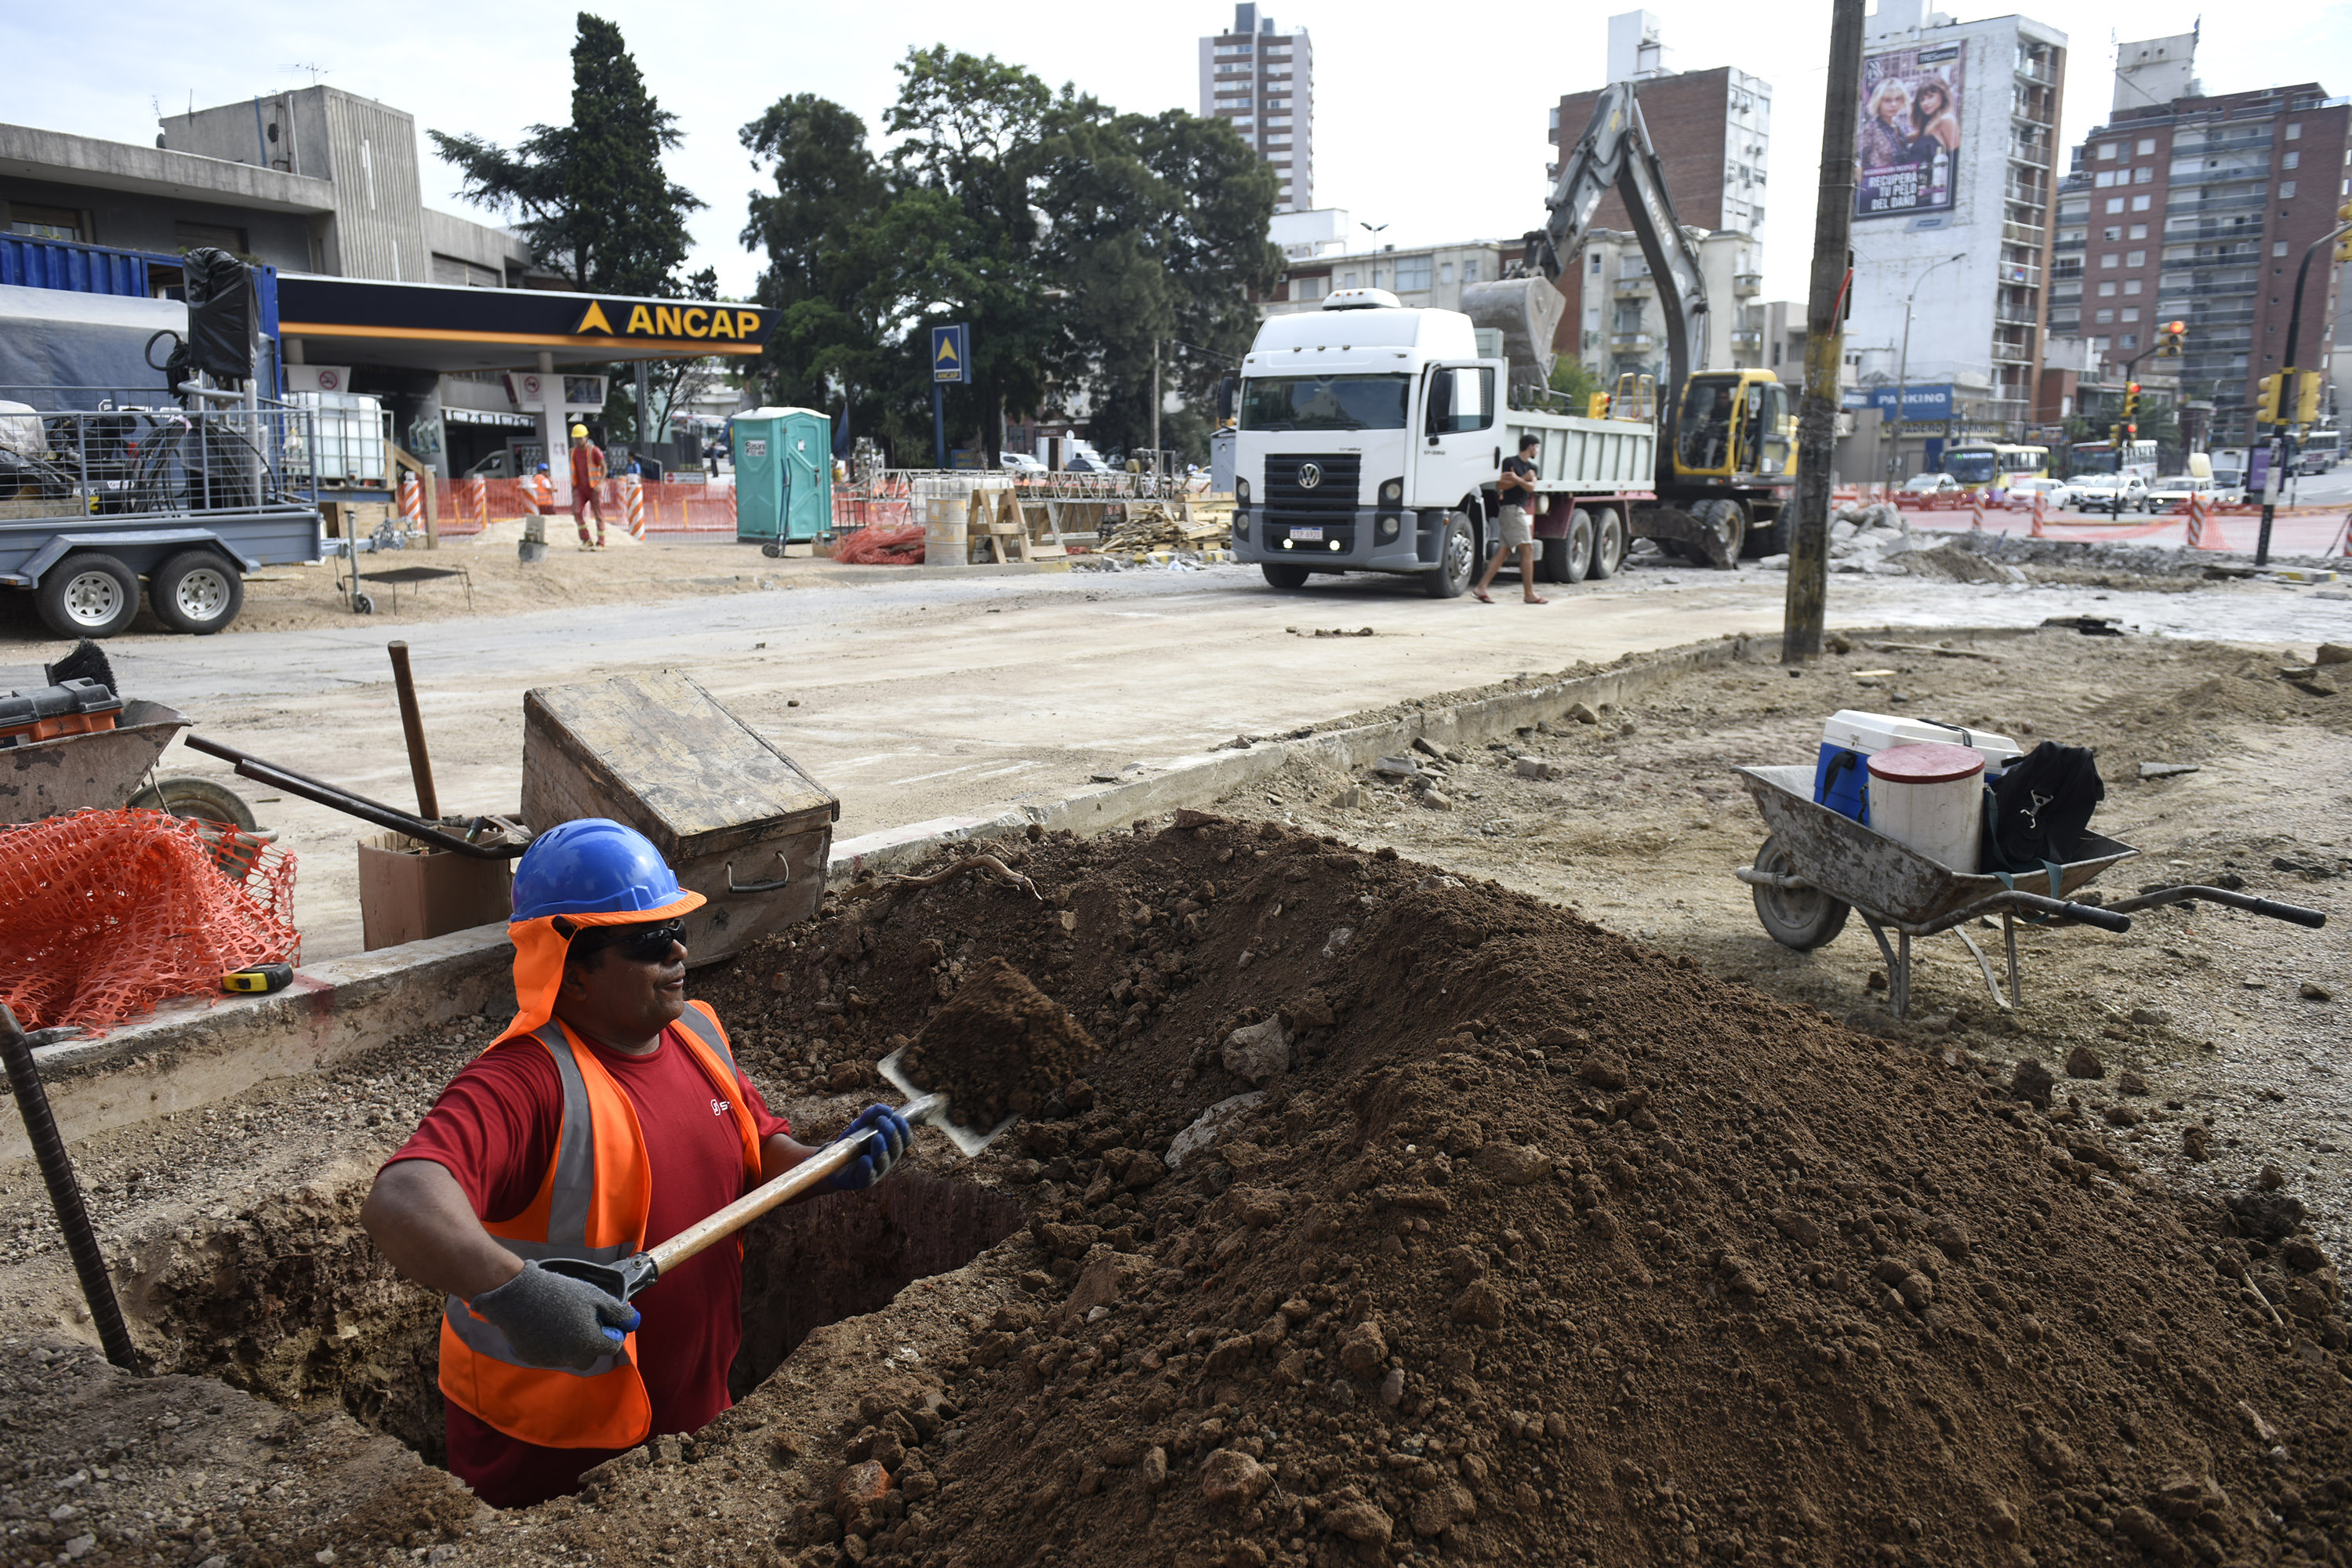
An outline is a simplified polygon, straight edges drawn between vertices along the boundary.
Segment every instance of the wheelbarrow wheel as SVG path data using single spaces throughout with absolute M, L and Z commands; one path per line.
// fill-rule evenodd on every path
M 1775 941 L 1796 951 L 1809 952 L 1831 942 L 1840 933 L 1851 911 L 1851 906 L 1814 889 L 1789 889 L 1759 884 L 1752 886 L 1755 907 L 1760 922 Z M 1780 875 L 1797 874 L 1792 858 L 1775 838 L 1768 838 L 1755 856 L 1756 870 Z

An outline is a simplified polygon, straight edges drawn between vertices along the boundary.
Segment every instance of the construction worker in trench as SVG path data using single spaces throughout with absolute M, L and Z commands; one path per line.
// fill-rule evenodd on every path
M 403 1275 L 445 1295 L 438 1382 L 446 1402 L 449 1469 L 496 1507 L 521 1507 L 575 1491 L 581 1473 L 656 1434 L 692 1433 L 729 1408 L 728 1373 L 740 1341 L 740 1237 L 684 1260 L 631 1303 L 538 1264 L 562 1256 L 611 1264 L 655 1246 L 818 1152 L 795 1141 L 734 1064 L 725 1033 L 709 1004 L 687 1001 L 680 918 L 706 900 L 680 886 L 650 841 L 620 823 L 593 818 L 557 826 L 532 841 L 512 881 L 516 1018 L 490 1047 L 457 1074 L 404 1145 L 381 1169 L 360 1217 L 378 1247 Z M 887 1106 L 870 1105 L 849 1124 L 865 1147 L 822 1191 L 861 1190 L 884 1177 L 909 1144 L 908 1123 Z

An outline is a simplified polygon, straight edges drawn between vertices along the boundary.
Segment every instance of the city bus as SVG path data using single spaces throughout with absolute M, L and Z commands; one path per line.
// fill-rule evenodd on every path
M 2048 477 L 2049 449 L 2046 446 L 1974 442 L 1948 447 L 1943 458 L 1943 471 L 1958 480 L 1966 490 L 1990 489 L 2007 490 L 2015 479 Z
M 2297 444 L 2296 472 L 2308 477 L 2330 472 L 2342 458 L 2344 441 L 2342 432 L 2337 428 L 2315 426 L 2307 431 Z
M 2145 481 L 2154 479 L 2158 474 L 2158 450 L 2156 441 L 2142 439 L 2117 443 L 2111 441 L 2078 442 L 2072 447 L 2070 455 L 2071 477 L 2106 474 L 2137 475 Z

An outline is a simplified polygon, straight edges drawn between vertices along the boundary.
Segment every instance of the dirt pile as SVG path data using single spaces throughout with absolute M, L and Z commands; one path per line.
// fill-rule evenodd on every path
M 1966 1053 L 1892 1046 L 1631 944 L 1558 908 L 1279 829 L 1219 824 L 1131 841 L 1037 845 L 1026 863 L 1047 909 L 968 882 L 921 895 L 845 942 L 838 919 L 805 932 L 801 1014 L 849 995 L 829 1049 L 852 1063 L 947 970 L 1006 958 L 1119 1039 L 1091 1068 L 1092 1102 L 1024 1123 L 1007 1181 L 1034 1187 L 1028 1235 L 996 1253 L 1027 1295 L 973 1318 L 961 1352 L 812 1444 L 799 1460 L 814 1492 L 778 1539 L 807 1562 L 1330 1563 L 1438 1554 L 1478 1561 L 2056 1562 L 2130 1552 L 2164 1563 L 2327 1557 L 2347 1526 L 2346 1356 L 2336 1271 L 2287 1215 L 2218 1212 L 2168 1198 L 2067 1105 L 2044 1115 Z M 1232 1031 L 1275 1019 L 1296 1043 L 1295 1067 L 1229 1115 L 1223 1141 L 1170 1171 L 1163 1152 L 1203 1110 L 1247 1091 L 1217 1048 Z
M 909 1079 L 922 1089 L 947 1093 L 950 1113 L 958 1122 L 990 1130 L 1008 1115 L 1033 1114 L 1063 1087 L 1079 1079 L 1098 1047 L 1065 1007 L 1039 991 L 1027 978 L 1000 957 L 982 965 L 912 1039 L 901 1064 Z

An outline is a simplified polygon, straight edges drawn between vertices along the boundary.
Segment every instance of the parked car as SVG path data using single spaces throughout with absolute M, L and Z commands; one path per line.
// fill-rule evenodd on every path
M 1919 473 L 1906 480 L 1899 488 L 1902 493 L 1911 494 L 1937 495 L 1961 492 L 1964 487 L 1954 476 L 1944 473 Z
M 2137 474 L 2077 476 L 2072 480 L 2074 509 L 2080 511 L 2105 511 L 2116 516 L 2132 510 L 2150 510 L 2146 482 Z
M 1007 451 L 1000 453 L 1000 465 L 1003 469 L 1024 478 L 1042 476 L 1048 472 L 1044 463 L 1032 455 Z
M 2074 504 L 2074 488 L 2066 481 L 2043 478 L 2024 478 L 2012 480 L 2006 493 L 2012 503 L 2030 508 L 2036 495 L 2044 496 L 2047 510 L 2068 510 Z
M 2150 512 L 2170 510 L 2184 506 L 2191 495 L 2201 495 L 2211 500 L 2216 500 L 2214 480 L 2191 475 L 2161 477 L 2147 487 L 2145 504 Z

